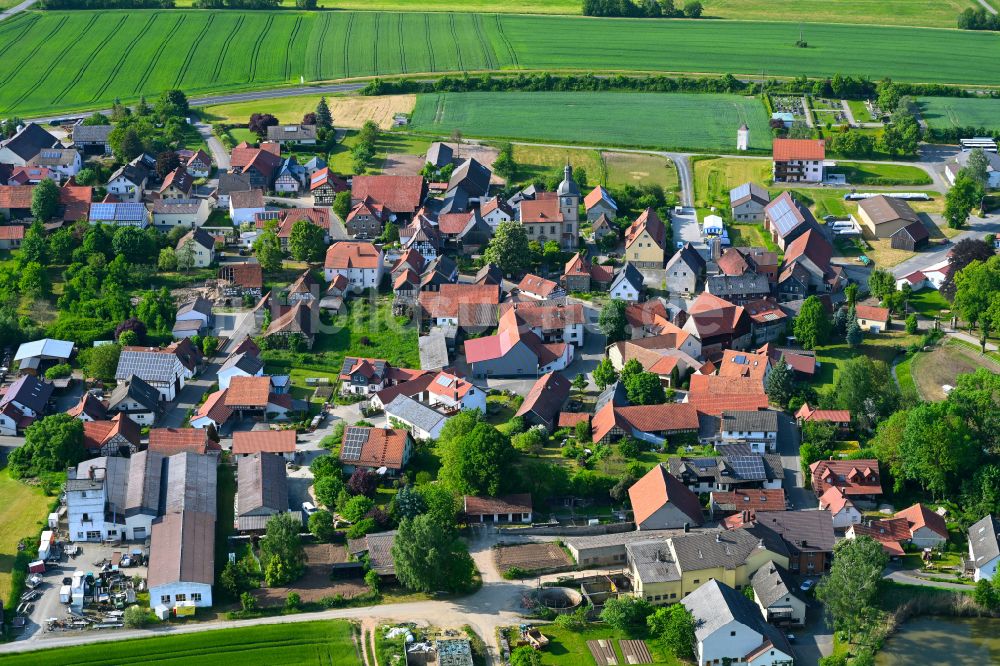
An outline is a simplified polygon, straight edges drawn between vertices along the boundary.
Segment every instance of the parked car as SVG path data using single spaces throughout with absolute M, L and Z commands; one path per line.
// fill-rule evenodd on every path
M 310 516 L 317 512 L 317 508 L 312 502 L 307 501 L 302 503 L 301 507 L 306 516 Z
M 815 585 L 815 580 L 811 579 L 805 579 L 800 586 L 800 590 L 804 592 L 810 591 Z

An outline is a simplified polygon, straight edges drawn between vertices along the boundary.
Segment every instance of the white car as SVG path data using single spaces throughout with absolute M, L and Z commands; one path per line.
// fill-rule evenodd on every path
M 317 507 L 312 503 L 307 501 L 302 503 L 301 507 L 303 512 L 305 513 L 307 517 L 312 515 L 317 511 Z
M 805 579 L 800 586 L 800 590 L 804 592 L 810 591 L 815 585 L 815 580 L 811 579 Z

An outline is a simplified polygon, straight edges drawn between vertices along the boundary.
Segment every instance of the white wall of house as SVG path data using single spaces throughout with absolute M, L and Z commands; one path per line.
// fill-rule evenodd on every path
M 847 505 L 840 511 L 832 515 L 832 524 L 835 529 L 845 529 L 853 525 L 862 523 L 862 515 L 855 506 Z
M 109 182 L 107 186 L 108 192 L 115 195 L 124 202 L 139 202 L 142 198 L 142 184 L 135 183 L 123 177 L 119 177 Z
M 911 543 L 920 548 L 933 548 L 943 545 L 947 540 L 936 532 L 925 526 L 920 528 L 912 533 Z
M 197 607 L 212 607 L 212 588 L 209 584 L 182 581 L 150 588 L 150 605 L 164 605 L 172 609 L 179 602 L 186 602 L 193 603 Z
M 794 624 L 801 625 L 805 623 L 806 615 L 806 603 L 794 595 L 789 594 L 773 602 L 770 607 L 764 607 L 760 599 L 755 592 L 754 595 L 754 600 L 760 609 L 765 619 L 769 622 L 790 619 Z
M 1000 557 L 999 557 L 985 563 L 981 566 L 975 568 L 974 579 L 977 582 L 982 579 L 992 580 L 996 573 L 998 565 L 1000 565 Z M 970 559 L 974 560 L 970 544 Z
M 574 346 L 571 344 L 566 344 L 562 355 L 547 365 L 539 367 L 538 374 L 544 374 L 563 370 L 572 363 L 574 356 Z
M 381 279 L 384 267 L 381 256 L 377 268 L 355 268 L 345 269 L 325 268 L 325 278 L 328 283 L 332 281 L 336 275 L 343 275 L 348 281 L 351 286 L 361 289 L 377 288 Z
M 235 226 L 245 223 L 253 223 L 256 213 L 262 213 L 266 210 L 262 207 L 246 208 L 234 208 L 230 199 L 229 205 L 230 217 Z
M 253 375 L 250 374 L 236 367 L 231 367 L 219 372 L 218 377 L 219 386 L 220 390 L 228 388 L 233 377 L 242 377 L 255 376 L 259 377 L 264 375 L 263 367 Z

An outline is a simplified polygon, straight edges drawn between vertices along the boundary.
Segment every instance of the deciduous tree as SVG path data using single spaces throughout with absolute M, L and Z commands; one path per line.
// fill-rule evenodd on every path
M 315 262 L 322 260 L 326 251 L 325 233 L 322 228 L 307 220 L 303 219 L 295 222 L 292 226 L 288 243 L 292 257 L 298 261 Z
M 798 342 L 806 349 L 812 349 L 825 343 L 831 325 L 830 320 L 821 301 L 815 296 L 810 296 L 804 302 L 793 324 L 793 331 Z
M 601 311 L 599 316 L 598 323 L 601 332 L 607 336 L 608 343 L 611 343 L 623 340 L 627 337 L 627 329 L 628 323 L 625 315 L 626 305 L 624 301 L 613 299 Z
M 869 536 L 862 536 L 855 539 L 844 540 L 835 545 L 833 563 L 830 573 L 822 579 L 816 589 L 816 595 L 824 604 L 826 613 L 837 630 L 845 632 L 848 640 L 871 620 L 876 610 L 875 601 L 882 572 L 888 560 L 880 544 Z
M 484 261 L 498 266 L 504 274 L 516 275 L 525 271 L 529 265 L 530 257 L 527 236 L 523 226 L 516 222 L 511 221 L 500 223 L 496 228 L 493 236 L 484 252 Z
M 65 471 L 68 466 L 75 465 L 84 459 L 86 454 L 83 444 L 83 429 L 81 421 L 65 413 L 61 413 L 44 417 L 29 426 L 26 431 L 24 444 L 10 452 L 8 459 L 8 467 L 12 476 L 19 479 L 37 476 L 44 473 Z
M 472 583 L 476 568 L 467 550 L 450 527 L 436 523 L 431 514 L 424 514 L 404 519 L 400 523 L 391 550 L 397 579 L 407 589 L 425 592 L 443 591 L 456 592 L 468 589 Z
M 51 178 L 44 178 L 35 186 L 32 192 L 31 212 L 35 220 L 46 222 L 53 217 L 58 212 L 60 197 L 59 188 Z
M 617 381 L 618 376 L 610 359 L 604 356 L 592 372 L 592 378 L 595 384 L 602 390 Z

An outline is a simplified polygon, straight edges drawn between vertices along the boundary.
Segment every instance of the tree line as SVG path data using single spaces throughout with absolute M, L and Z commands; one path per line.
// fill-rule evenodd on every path
M 996 31 L 1000 30 L 1000 16 L 990 13 L 985 8 L 981 7 L 976 9 L 968 8 L 959 14 L 957 22 L 958 29 L 971 30 L 977 30 Z
M 697 0 L 691 0 L 685 4 L 683 8 L 677 8 L 672 0 L 641 0 L 637 3 L 630 0 L 583 0 L 582 7 L 582 12 L 585 16 L 604 17 L 661 18 L 701 18 L 703 11 L 703 4 Z
M 71 10 L 76 9 L 83 10 L 106 9 L 171 9 L 175 7 L 175 0 L 41 0 L 36 6 L 42 9 L 51 10 Z

